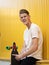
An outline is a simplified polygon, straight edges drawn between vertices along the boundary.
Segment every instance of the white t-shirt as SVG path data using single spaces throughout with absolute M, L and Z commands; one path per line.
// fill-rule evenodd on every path
M 39 38 L 38 47 L 38 49 L 36 51 L 26 57 L 30 57 L 30 56 L 35 58 L 38 59 L 42 59 L 42 46 L 43 40 L 42 33 L 38 25 L 37 25 L 33 23 L 32 23 L 29 29 L 27 28 L 24 32 L 24 36 L 25 46 L 26 44 L 25 52 L 28 51 L 28 50 L 31 46 L 33 44 L 31 43 L 33 38 L 35 38 L 33 37 Z

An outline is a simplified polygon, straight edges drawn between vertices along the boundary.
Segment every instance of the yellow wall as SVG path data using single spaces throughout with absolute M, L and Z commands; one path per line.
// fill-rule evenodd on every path
M 10 45 L 11 46 L 14 41 L 15 41 L 18 47 L 18 51 L 20 51 L 22 47 L 23 39 L 23 32 L 26 27 L 23 25 L 24 24 L 20 22 L 19 17 L 19 10 L 23 8 L 27 9 L 28 10 L 29 10 L 31 17 L 31 21 L 39 25 L 43 33 L 44 40 L 43 49 L 43 58 L 45 59 L 49 59 L 49 49 L 48 51 L 49 47 L 49 28 L 48 30 L 49 26 L 49 21 L 48 23 L 49 19 L 49 0 L 17 0 L 13 1 L 11 0 L 12 4 L 14 2 L 16 6 L 12 8 L 11 6 L 10 8 L 8 7 L 4 8 L 6 7 L 2 8 L 4 7 L 0 8 L 0 58 L 8 58 L 6 59 L 10 58 L 10 52 L 12 51 L 8 51 L 5 49 L 6 45 Z

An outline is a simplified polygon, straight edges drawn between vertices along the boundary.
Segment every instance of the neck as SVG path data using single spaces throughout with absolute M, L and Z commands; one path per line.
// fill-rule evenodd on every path
M 27 26 L 28 28 L 29 29 L 31 25 L 31 22 L 28 22 Z

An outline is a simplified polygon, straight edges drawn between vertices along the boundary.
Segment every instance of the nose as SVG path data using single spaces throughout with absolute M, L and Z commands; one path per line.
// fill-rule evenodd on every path
M 24 19 L 25 19 L 25 17 L 21 18 Z

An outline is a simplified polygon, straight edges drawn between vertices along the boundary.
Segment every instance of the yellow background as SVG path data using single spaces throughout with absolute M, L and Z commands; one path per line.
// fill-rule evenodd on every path
M 15 1 L 11 0 L 10 1 L 14 4 L 12 5 L 17 4 L 13 7 L 0 7 L 0 58 L 7 59 L 11 58 L 10 57 L 10 55 L 11 51 L 6 50 L 6 47 L 7 45 L 12 46 L 12 43 L 15 41 L 18 47 L 18 51 L 20 51 L 22 47 L 23 43 L 23 32 L 26 27 L 20 20 L 19 17 L 19 10 L 23 8 L 27 9 L 30 13 L 31 19 L 32 22 L 38 24 L 40 27 L 42 31 L 44 40 L 43 49 L 43 59 L 49 59 L 49 0 L 13 0 Z

